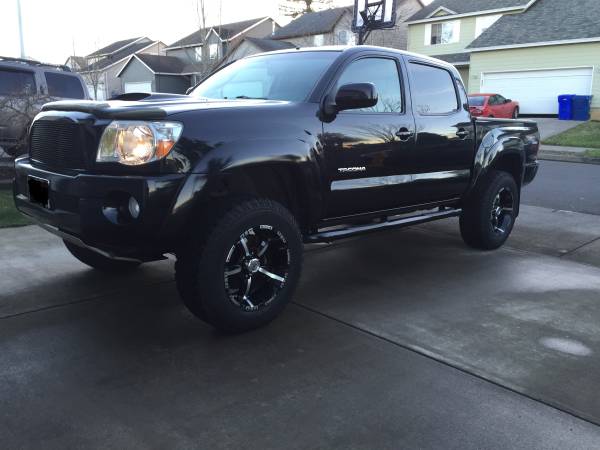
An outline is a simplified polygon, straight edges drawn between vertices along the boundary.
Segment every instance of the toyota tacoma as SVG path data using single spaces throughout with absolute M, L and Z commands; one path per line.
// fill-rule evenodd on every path
M 176 283 L 183 301 L 192 313 L 220 330 L 238 332 L 262 326 L 277 316 L 291 299 L 301 274 L 303 243 L 329 242 L 350 236 L 458 216 L 462 238 L 471 247 L 487 250 L 499 248 L 509 236 L 519 213 L 521 188 L 536 177 L 539 135 L 536 123 L 522 120 L 474 119 L 470 116 L 467 94 L 457 69 L 438 59 L 384 48 L 361 46 L 350 48 L 295 49 L 247 57 L 217 70 L 185 95 L 165 94 L 126 94 L 110 102 L 64 101 L 46 104 L 29 129 L 29 154 L 15 161 L 14 199 L 19 210 L 64 240 L 67 249 L 82 262 L 100 270 L 123 273 L 145 262 L 176 255 Z

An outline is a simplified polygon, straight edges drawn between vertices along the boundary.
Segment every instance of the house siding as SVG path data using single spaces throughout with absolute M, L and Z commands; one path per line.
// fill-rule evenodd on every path
M 107 99 L 123 93 L 123 86 L 121 78 L 117 77 L 118 74 L 129 60 L 129 57 L 111 67 L 104 72 Z M 138 53 L 164 54 L 164 44 L 159 42 Z
M 419 24 L 409 25 L 408 40 L 408 49 L 412 52 L 418 53 L 430 56 L 464 52 L 465 48 L 475 39 L 476 21 L 476 17 L 468 17 L 455 20 L 460 20 L 460 29 L 459 40 L 457 43 L 447 44 L 425 45 L 425 31 L 428 24 Z M 437 23 L 454 20 L 450 17 L 446 20 L 441 20 L 433 23 Z
M 135 82 L 145 82 L 152 83 L 152 91 L 156 91 L 154 80 L 154 74 L 143 64 L 137 59 L 133 59 L 129 65 L 125 69 L 121 74 L 120 79 L 122 84 L 120 88 L 122 93 L 124 91 L 124 87 L 126 83 Z
M 594 67 L 592 92 L 594 96 L 592 102 L 593 116 L 600 119 L 600 43 L 585 43 L 581 44 L 560 45 L 480 52 L 471 53 L 470 78 L 469 82 L 472 92 L 478 92 L 481 85 L 481 74 L 487 72 L 518 70 L 553 69 L 575 67 Z

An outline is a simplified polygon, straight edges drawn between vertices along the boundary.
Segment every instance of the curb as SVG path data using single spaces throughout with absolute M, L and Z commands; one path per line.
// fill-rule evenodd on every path
M 577 163 L 592 164 L 600 165 L 600 158 L 593 158 L 581 156 L 572 152 L 546 151 L 540 151 L 538 154 L 538 159 L 543 160 L 565 162 Z

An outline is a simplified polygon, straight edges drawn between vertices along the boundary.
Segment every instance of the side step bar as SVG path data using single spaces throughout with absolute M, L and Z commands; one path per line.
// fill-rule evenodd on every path
M 462 210 L 453 208 L 451 209 L 446 209 L 414 216 L 404 217 L 392 220 L 386 219 L 385 221 L 364 225 L 350 226 L 346 228 L 320 232 L 307 236 L 305 240 L 306 243 L 319 243 L 328 242 L 353 236 L 383 230 L 405 227 L 424 223 L 441 219 L 459 216 Z

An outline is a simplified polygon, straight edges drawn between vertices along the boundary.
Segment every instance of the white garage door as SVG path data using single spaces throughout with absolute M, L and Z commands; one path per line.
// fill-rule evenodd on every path
M 148 82 L 130 82 L 124 84 L 124 93 L 148 93 L 152 92 L 152 83 Z
M 558 96 L 565 94 L 591 95 L 593 68 L 574 68 L 572 69 L 540 70 L 515 72 L 481 73 L 481 93 L 498 93 L 505 97 L 519 102 L 522 114 L 558 114 Z

